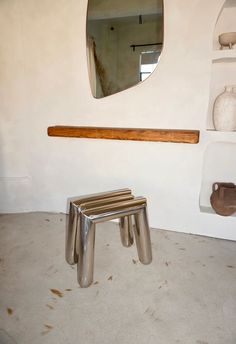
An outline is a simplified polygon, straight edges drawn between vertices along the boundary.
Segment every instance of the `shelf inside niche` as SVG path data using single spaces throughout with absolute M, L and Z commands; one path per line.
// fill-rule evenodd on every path
M 216 213 L 212 207 L 210 206 L 201 206 L 200 204 L 200 211 L 203 213 L 213 214 L 218 216 L 222 218 L 225 218 L 225 216 L 221 216 L 217 214 Z M 231 217 L 236 217 L 236 213 L 235 213 L 230 216 Z
M 221 49 L 215 50 L 213 50 L 212 57 L 212 59 L 213 63 L 228 62 L 236 62 L 236 48 L 232 49 L 225 49 L 219 50 Z
M 236 143 L 236 131 L 218 131 L 214 129 L 210 128 L 209 128 L 205 130 L 207 131 L 206 132 L 208 139 L 216 141 L 229 142 Z
M 224 135 L 228 136 L 232 136 L 232 137 L 236 136 L 236 131 L 220 131 L 213 128 L 209 128 L 205 130 L 207 130 L 207 132 L 214 133 L 220 136 L 224 136 Z

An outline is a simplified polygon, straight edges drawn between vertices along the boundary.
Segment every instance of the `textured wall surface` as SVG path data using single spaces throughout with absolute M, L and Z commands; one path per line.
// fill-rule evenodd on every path
M 87 1 L 47 0 L 37 2 L 30 0 L 0 1 L 0 47 L 1 51 L 0 70 L 0 99 L 1 115 L 0 138 L 0 184 L 1 192 L 0 207 L 2 212 L 35 211 L 66 212 L 66 201 L 67 197 L 123 187 L 132 187 L 136 195 L 144 195 L 148 197 L 150 222 L 151 226 L 161 228 L 235 239 L 235 217 L 223 218 L 213 214 L 201 213 L 199 207 L 199 196 L 201 187 L 203 158 L 208 143 L 214 139 L 205 132 L 211 74 L 211 56 L 215 23 L 224 1 L 220 0 L 210 0 L 206 2 L 202 0 L 174 0 L 165 2 L 165 41 L 163 53 L 158 68 L 147 81 L 126 91 L 98 100 L 93 98 L 90 91 L 86 61 L 86 39 L 85 30 Z M 145 142 L 126 142 L 82 139 L 47 138 L 47 127 L 54 124 L 191 129 L 201 129 L 200 143 L 196 145 Z

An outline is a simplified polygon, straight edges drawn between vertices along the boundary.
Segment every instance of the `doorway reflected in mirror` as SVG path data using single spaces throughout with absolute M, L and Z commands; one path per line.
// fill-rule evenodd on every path
M 88 4 L 87 23 L 87 52 L 89 76 L 92 94 L 96 98 L 101 98 L 122 91 L 139 83 L 146 79 L 154 70 L 157 66 L 162 49 L 163 37 L 163 3 L 159 0 L 109 0 L 89 0 Z

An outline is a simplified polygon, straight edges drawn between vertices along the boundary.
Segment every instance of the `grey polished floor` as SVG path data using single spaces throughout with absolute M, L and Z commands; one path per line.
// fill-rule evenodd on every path
M 153 264 L 145 266 L 138 262 L 135 247 L 129 248 L 122 247 L 119 236 L 118 226 L 113 223 L 102 224 L 97 226 L 94 284 L 86 289 L 79 288 L 76 279 L 76 268 L 66 264 L 64 257 L 65 214 L 32 213 L 26 214 L 0 215 L 0 344 L 16 343 L 21 344 L 134 344 L 236 344 L 236 242 L 213 239 L 197 236 L 159 230 L 152 230 L 151 235 L 153 246 Z

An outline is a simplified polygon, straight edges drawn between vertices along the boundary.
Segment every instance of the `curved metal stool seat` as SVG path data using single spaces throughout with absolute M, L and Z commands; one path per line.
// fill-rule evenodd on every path
M 94 257 L 95 233 L 96 223 L 108 221 L 114 219 L 120 219 L 121 241 L 126 246 L 130 246 L 133 242 L 133 231 L 135 237 L 138 254 L 140 262 L 144 264 L 149 264 L 152 260 L 152 255 L 149 226 L 148 224 L 146 199 L 143 197 L 132 197 L 131 192 L 126 194 L 98 199 L 83 202 L 79 200 L 74 213 L 71 210 L 74 206 L 72 203 L 69 215 L 69 220 L 67 230 L 66 255 L 67 261 L 75 263 L 75 259 L 77 259 L 78 275 L 78 281 L 81 287 L 88 287 L 93 281 Z M 135 221 L 135 226 L 132 226 L 132 215 Z M 127 191 L 128 189 L 122 189 Z

